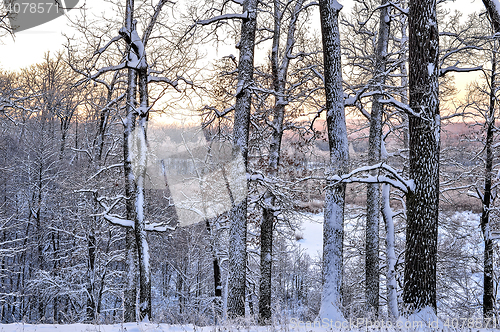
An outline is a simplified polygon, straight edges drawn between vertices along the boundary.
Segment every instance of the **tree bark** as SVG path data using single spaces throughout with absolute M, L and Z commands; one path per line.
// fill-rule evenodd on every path
M 483 316 L 490 319 L 494 314 L 494 284 L 493 241 L 490 232 L 490 208 L 492 201 L 492 179 L 494 151 L 493 148 L 494 141 L 495 121 L 496 80 L 496 68 L 497 64 L 496 55 L 496 48 L 492 53 L 492 64 L 490 82 L 489 107 L 486 119 L 486 140 L 485 149 L 486 153 L 485 160 L 485 168 L 484 191 L 482 202 L 481 227 L 484 240 L 483 295 Z M 496 41 L 493 42 L 496 47 Z
M 409 174 L 414 183 L 414 188 L 407 194 L 407 222 L 403 300 L 410 314 L 419 312 L 423 309 L 430 308 L 436 313 L 436 273 L 438 221 L 439 184 L 440 119 L 438 91 L 438 52 L 439 48 L 438 31 L 435 0 L 411 0 L 409 6 L 409 86 L 410 106 L 412 110 L 420 115 L 409 115 L 410 149 L 410 165 Z
M 133 133 L 135 129 L 136 117 L 135 110 L 136 106 L 137 80 L 137 74 L 135 69 L 128 68 L 127 89 L 126 118 L 124 122 L 124 170 L 126 203 L 126 216 L 128 220 L 136 220 L 135 204 L 136 198 L 136 184 L 132 166 L 132 149 L 131 142 Z M 126 243 L 127 257 L 126 261 L 127 265 L 127 284 L 124 293 L 124 322 L 132 322 L 136 321 L 136 308 L 137 296 L 136 283 L 137 279 L 136 262 L 136 246 L 133 237 L 133 230 L 126 229 Z M 125 20 L 125 26 L 128 30 L 132 28 L 134 0 L 127 0 Z
M 366 228 L 366 254 L 365 258 L 366 276 L 365 282 L 366 286 L 365 292 L 368 311 L 372 313 L 374 317 L 378 317 L 379 311 L 379 290 L 380 284 L 379 271 L 380 267 L 379 260 L 379 231 L 380 209 L 380 185 L 377 183 L 367 185 L 367 205 Z M 375 58 L 374 85 L 381 87 L 385 82 L 385 77 L 386 61 L 390 28 L 389 7 L 385 5 L 388 0 L 382 0 L 380 12 L 378 37 Z M 382 130 L 383 126 L 382 118 L 384 107 L 380 100 L 384 97 L 378 94 L 373 97 L 370 122 L 369 143 L 369 163 L 372 165 L 379 163 L 381 159 Z
M 89 264 L 88 269 L 89 281 L 87 289 L 88 294 L 87 301 L 87 322 L 90 323 L 94 322 L 96 317 L 95 315 L 96 311 L 95 290 L 95 277 L 96 279 L 95 271 L 96 249 L 96 240 L 94 231 L 90 229 L 90 232 L 87 238 L 87 243 Z
M 324 64 L 324 73 L 326 101 L 326 112 L 330 156 L 325 193 L 325 216 L 323 230 L 323 290 L 319 315 L 320 319 L 326 318 L 340 321 L 344 320 L 341 311 L 342 304 L 343 253 L 345 190 L 345 183 L 334 184 L 330 176 L 346 174 L 348 167 L 348 146 L 344 107 L 342 83 L 340 36 L 338 22 L 338 16 L 342 6 L 335 0 L 320 0 L 320 14 L 322 33 Z
M 135 227 L 134 227 L 139 263 L 140 297 L 139 309 L 141 321 L 151 319 L 151 275 L 149 257 L 149 248 L 146 234 L 144 212 L 145 196 L 144 181 L 145 183 L 147 160 L 147 138 L 146 134 L 149 111 L 148 84 L 147 80 L 148 74 L 147 64 L 144 68 L 140 68 L 138 78 L 139 84 L 140 106 L 138 112 L 138 124 L 136 129 L 137 149 L 137 192 L 135 204 L 136 214 L 136 218 L 134 221 Z M 147 59 L 143 59 L 145 64 Z
M 246 18 L 242 19 L 241 36 L 239 44 L 240 54 L 238 68 L 238 79 L 236 95 L 235 114 L 233 130 L 234 158 L 243 157 L 245 168 L 248 173 L 248 142 L 252 93 L 250 87 L 253 81 L 254 63 L 254 55 L 257 9 L 257 0 L 244 0 L 243 5 L 243 13 L 247 14 Z M 247 258 L 246 244 L 247 234 L 247 202 L 245 198 L 240 202 L 235 202 L 231 210 L 229 260 L 229 285 L 227 306 L 229 318 L 241 317 L 245 315 L 246 264 Z
M 482 0 L 487 10 L 489 16 L 491 20 L 495 33 L 496 33 L 500 32 L 500 7 L 496 7 L 497 1 L 493 0 Z

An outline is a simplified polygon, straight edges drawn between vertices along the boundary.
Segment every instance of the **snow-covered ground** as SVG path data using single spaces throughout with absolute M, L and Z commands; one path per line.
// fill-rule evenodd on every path
M 297 241 L 301 247 L 305 249 L 306 252 L 311 258 L 322 255 L 323 245 L 323 221 L 324 217 L 323 213 L 314 214 L 310 213 L 306 213 L 302 219 L 301 232 L 300 232 L 303 238 Z
M 306 327 L 304 324 L 300 327 L 293 328 L 298 324 L 293 324 L 282 326 L 242 326 L 226 325 L 199 327 L 191 325 L 173 325 L 163 324 L 133 323 L 106 325 L 76 324 L 60 325 L 43 324 L 36 325 L 16 323 L 14 324 L 0 324 L 0 332 L 95 332 L 186 332 L 214 332 L 225 331 L 258 332 L 315 332 L 330 331 L 332 330 L 320 327 Z
M 298 328 L 296 323 L 287 325 L 261 326 L 244 326 L 226 325 L 199 327 L 191 325 L 173 325 L 163 324 L 133 323 L 106 325 L 77 324 L 59 325 L 43 324 L 37 325 L 17 323 L 13 324 L 0 324 L 0 332 L 224 332 L 228 331 L 249 332 L 324 332 L 328 331 L 351 332 L 381 331 L 392 332 L 438 331 L 439 330 L 434 328 L 403 328 L 399 329 L 389 328 L 376 329 L 370 328 L 356 328 L 352 329 L 346 328 L 324 327 L 308 325 L 304 322 Z M 473 331 L 482 332 L 499 331 L 499 329 L 485 328 L 474 328 Z M 472 329 L 442 329 L 442 326 L 439 331 L 446 331 L 461 332 L 469 331 Z

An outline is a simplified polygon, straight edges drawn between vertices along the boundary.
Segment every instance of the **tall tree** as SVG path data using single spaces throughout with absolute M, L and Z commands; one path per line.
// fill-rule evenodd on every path
M 436 279 L 439 183 L 440 117 L 438 91 L 438 81 L 439 69 L 438 65 L 439 45 L 436 6 L 436 0 L 409 0 L 409 93 L 410 107 L 414 112 L 409 116 L 410 154 L 409 176 L 414 182 L 414 187 L 407 193 L 407 220 L 404 283 L 403 300 L 410 314 L 429 308 L 436 314 Z
M 344 320 L 341 312 L 342 300 L 343 240 L 344 234 L 343 224 L 344 220 L 345 192 L 346 184 L 335 180 L 333 176 L 347 174 L 348 166 L 348 146 L 344 107 L 344 98 L 342 82 L 340 36 L 338 21 L 339 12 L 343 7 L 335 0 L 319 0 L 322 35 L 324 66 L 324 79 L 326 99 L 326 113 L 329 147 L 329 159 L 325 197 L 323 236 L 323 289 L 319 318 L 329 318 L 335 320 Z
M 244 0 L 242 11 L 246 18 L 242 18 L 241 29 L 241 37 L 238 45 L 240 53 L 238 67 L 238 75 L 233 132 L 234 158 L 242 157 L 245 167 L 248 173 L 248 143 L 252 94 L 251 86 L 253 82 L 255 37 L 257 20 L 257 0 Z M 247 251 L 246 247 L 247 235 L 247 202 L 245 198 L 240 202 L 235 202 L 230 213 L 229 279 L 228 302 L 228 317 L 240 317 L 245 315 L 245 302 Z
M 494 141 L 495 124 L 496 86 L 496 73 L 497 61 L 496 48 L 492 53 L 492 66 L 489 87 L 490 91 L 489 98 L 489 106 L 486 118 L 485 164 L 484 175 L 484 192 L 482 197 L 481 229 L 483 234 L 484 242 L 483 303 L 483 316 L 486 318 L 493 317 L 494 311 L 494 278 L 493 241 L 491 233 L 491 210 L 494 197 L 492 190 L 493 167 L 494 151 L 493 145 Z M 494 42 L 495 46 L 497 42 Z
M 272 77 L 275 103 L 273 108 L 272 135 L 269 151 L 269 161 L 268 163 L 269 175 L 272 179 L 278 175 L 278 169 L 282 139 L 284 129 L 285 109 L 288 103 L 288 99 L 286 87 L 288 71 L 295 42 L 295 35 L 299 13 L 304 10 L 303 6 L 304 0 L 297 0 L 293 6 L 292 0 L 283 5 L 279 0 L 274 0 L 273 4 L 274 8 L 273 14 L 274 24 L 274 30 L 272 42 L 271 61 Z M 273 232 L 276 208 L 275 206 L 276 198 L 272 191 L 268 190 L 265 195 L 265 206 L 263 210 L 263 218 L 261 224 L 261 239 L 260 268 L 261 274 L 259 290 L 259 323 L 264 324 L 270 321 L 271 317 L 271 283 Z M 286 35 L 287 36 L 282 57 L 280 57 L 280 42 L 286 8 L 292 5 L 289 26 Z
M 366 233 L 366 254 L 365 258 L 366 274 L 366 299 L 369 311 L 373 313 L 375 317 L 378 317 L 379 309 L 379 289 L 380 285 L 379 270 L 379 231 L 380 209 L 380 185 L 377 183 L 367 184 L 367 200 Z M 379 26 L 375 56 L 374 85 L 380 87 L 385 83 L 386 60 L 388 52 L 389 34 L 390 30 L 389 7 L 386 0 L 382 0 L 379 18 Z M 370 118 L 369 147 L 368 153 L 369 157 L 369 163 L 373 165 L 380 162 L 381 158 L 383 116 L 384 106 L 380 101 L 384 96 L 377 94 L 373 97 Z

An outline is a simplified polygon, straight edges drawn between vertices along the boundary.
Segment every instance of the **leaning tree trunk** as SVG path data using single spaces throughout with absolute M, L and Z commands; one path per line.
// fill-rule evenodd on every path
M 254 55 L 257 9 L 257 0 L 244 0 L 243 5 L 243 11 L 248 16 L 242 20 L 241 37 L 239 44 L 240 54 L 238 68 L 238 79 L 236 95 L 235 114 L 233 132 L 234 158 L 242 156 L 246 170 L 248 171 L 248 145 L 251 103 L 251 85 L 253 80 L 254 64 Z M 229 260 L 229 284 L 227 310 L 229 318 L 241 317 L 245 315 L 246 266 L 247 256 L 246 246 L 247 230 L 247 202 L 245 198 L 240 202 L 236 202 L 231 210 Z
M 319 318 L 325 318 L 342 321 L 343 316 L 340 310 L 342 303 L 343 251 L 345 191 L 345 183 L 335 183 L 331 176 L 345 174 L 348 169 L 348 146 L 344 107 L 344 102 L 342 84 L 340 36 L 338 22 L 338 16 L 342 6 L 335 0 L 320 0 L 320 13 L 323 45 L 324 63 L 324 75 L 326 99 L 326 112 L 330 157 L 325 194 L 325 201 L 323 235 L 323 288 Z
M 486 118 L 486 124 L 487 128 L 485 149 L 486 153 L 485 160 L 485 167 L 484 192 L 482 200 L 481 228 L 484 240 L 484 247 L 483 306 L 483 316 L 490 319 L 494 314 L 494 281 L 493 276 L 494 272 L 493 255 L 493 241 L 491 237 L 490 220 L 490 208 L 492 201 L 492 179 L 494 151 L 493 151 L 495 123 L 496 77 L 496 46 L 492 52 L 492 63 L 490 83 L 489 108 Z M 495 47 L 496 42 L 494 41 Z
M 366 287 L 365 291 L 368 311 L 378 318 L 379 310 L 379 289 L 380 285 L 379 270 L 379 231 L 380 209 L 380 185 L 377 183 L 367 185 L 367 205 L 366 228 L 366 254 L 365 258 L 366 276 Z M 380 87 L 385 83 L 385 77 L 386 61 L 390 28 L 389 13 L 389 8 L 386 6 L 387 0 L 382 0 L 381 5 L 378 36 L 375 59 L 374 85 Z M 384 106 L 380 101 L 384 96 L 377 94 L 373 97 L 370 123 L 369 142 L 369 163 L 373 165 L 380 162 L 381 158 L 382 131 L 383 125 L 382 118 Z
M 407 196 L 407 224 L 403 299 L 409 314 L 415 313 L 429 308 L 436 314 L 436 273 L 438 221 L 439 182 L 440 120 L 438 90 L 438 52 L 439 48 L 438 31 L 435 0 L 411 0 L 409 6 L 409 84 L 410 106 L 414 113 L 409 116 L 410 148 L 410 162 L 409 175 L 414 182 L 414 186 Z

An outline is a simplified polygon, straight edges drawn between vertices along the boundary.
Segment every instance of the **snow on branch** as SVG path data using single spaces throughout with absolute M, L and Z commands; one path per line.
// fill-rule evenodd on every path
M 181 76 L 179 76 L 174 80 L 164 77 L 160 77 L 156 76 L 148 75 L 148 83 L 151 82 L 159 82 L 166 83 L 173 87 L 176 91 L 180 92 L 181 91 L 178 87 L 179 81 L 182 81 L 189 85 L 193 86 L 194 84 L 192 81 L 188 80 Z
M 216 22 L 225 20 L 234 19 L 247 19 L 249 15 L 247 11 L 243 12 L 245 13 L 233 13 L 225 14 L 213 17 L 205 20 L 202 20 L 196 21 L 197 26 L 198 25 L 209 25 Z
M 97 190 L 87 189 L 83 189 L 74 192 L 93 193 L 94 198 L 104 210 L 103 212 L 96 214 L 91 215 L 94 216 L 100 216 L 114 225 L 134 229 L 135 227 L 135 222 L 132 220 L 124 218 L 116 214 L 109 213 L 114 209 L 114 207 L 122 200 L 127 198 L 122 195 L 118 195 L 114 197 L 110 197 L 104 196 L 97 197 Z M 161 232 L 165 232 L 169 230 L 174 230 L 177 228 L 166 224 L 157 222 L 155 223 L 145 221 L 145 230 L 148 231 Z M 118 165 L 112 165 L 107 168 L 119 166 Z M 110 202 L 111 201 L 110 205 L 106 202 Z
M 88 74 L 82 74 L 86 77 L 74 84 L 74 87 L 78 87 L 80 85 L 89 81 L 96 81 L 99 77 L 105 73 L 112 71 L 117 71 L 126 68 L 126 63 L 122 63 L 120 64 L 115 66 L 111 66 L 100 68 L 97 72 L 92 75 Z
M 93 55 L 99 55 L 106 51 L 106 50 L 109 46 L 115 42 L 120 40 L 121 38 L 122 40 L 122 36 L 118 35 L 113 38 L 104 46 L 95 51 Z
M 172 230 L 172 231 L 176 229 L 176 227 L 174 227 L 161 223 L 148 223 L 146 222 L 145 226 L 145 230 L 148 231 L 162 232 L 166 232 L 168 230 Z
M 441 68 L 439 73 L 439 77 L 443 77 L 445 75 L 449 72 L 466 72 L 479 71 L 483 70 L 483 66 L 480 66 L 468 68 L 462 68 L 456 66 L 456 65 L 454 66 L 450 66 L 445 68 Z
M 108 221 L 114 225 L 119 226 L 131 228 L 134 228 L 134 221 L 126 219 L 114 215 L 110 215 L 107 214 L 103 215 L 103 218 Z
M 329 179 L 335 181 L 334 185 L 341 182 L 344 183 L 386 183 L 406 193 L 414 190 L 414 184 L 413 180 L 405 180 L 395 169 L 384 163 L 380 163 L 370 166 L 366 166 L 358 168 L 347 174 L 341 176 L 335 175 Z M 369 172 L 371 171 L 385 171 L 388 175 L 370 175 L 362 177 L 356 176 L 362 173 Z
M 383 104 L 390 104 L 400 109 L 410 115 L 421 118 L 422 117 L 420 113 L 417 113 L 408 105 L 395 99 L 394 97 L 387 94 L 383 94 L 385 95 L 386 99 L 380 99 L 379 102 Z
M 93 179 L 94 178 L 99 175 L 99 174 L 112 168 L 119 167 L 121 167 L 125 165 L 122 163 L 118 163 L 120 164 L 115 164 L 105 167 L 101 169 L 88 179 L 89 180 Z

